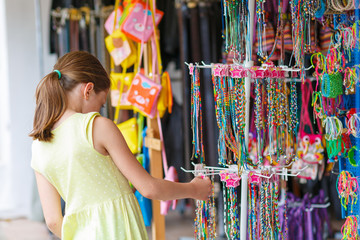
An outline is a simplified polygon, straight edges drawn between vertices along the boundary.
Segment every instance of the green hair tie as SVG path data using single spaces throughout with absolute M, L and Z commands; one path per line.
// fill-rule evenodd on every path
M 61 77 L 61 72 L 58 70 L 54 70 L 54 73 L 55 71 L 58 75 L 58 79 L 62 78 Z

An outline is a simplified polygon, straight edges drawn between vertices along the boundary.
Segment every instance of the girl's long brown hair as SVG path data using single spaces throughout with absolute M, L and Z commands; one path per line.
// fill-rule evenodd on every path
M 94 85 L 94 89 L 95 93 L 101 92 L 110 88 L 110 81 L 109 76 L 97 58 L 87 52 L 75 51 L 67 54 L 60 58 L 54 66 L 54 70 L 59 70 L 61 74 L 60 79 L 57 72 L 52 72 L 45 76 L 40 82 L 37 87 L 35 95 L 36 99 L 36 106 L 33 125 L 33 129 L 29 135 L 31 137 L 35 140 L 45 141 L 50 142 L 53 136 L 51 132 L 54 125 L 61 117 L 64 113 L 67 107 L 67 100 L 66 93 L 70 91 L 78 84 L 92 82 Z

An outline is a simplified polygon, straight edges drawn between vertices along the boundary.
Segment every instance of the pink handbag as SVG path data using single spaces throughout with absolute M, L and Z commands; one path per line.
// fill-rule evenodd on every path
M 167 163 L 166 165 L 166 169 L 164 165 L 165 174 L 165 178 L 163 179 L 174 182 L 178 182 L 178 175 L 176 170 L 175 167 L 171 166 L 167 169 Z M 167 215 L 169 209 L 172 204 L 172 209 L 175 210 L 177 202 L 177 200 L 170 200 L 166 201 L 161 201 L 160 206 L 160 213 L 163 215 Z
M 163 135 L 161 126 L 161 122 L 159 114 L 157 114 L 157 120 L 159 128 L 159 132 L 162 146 L 161 145 L 162 151 L 163 166 L 165 174 L 165 178 L 164 179 L 169 181 L 176 182 L 178 181 L 178 175 L 176 170 L 175 167 L 171 166 L 168 168 L 167 160 L 165 150 Z M 169 209 L 172 204 L 172 209 L 175 210 L 177 202 L 177 200 L 169 200 L 165 201 L 161 201 L 160 204 L 160 213 L 163 215 L 167 215 Z
M 127 16 L 121 25 L 121 30 L 130 38 L 137 42 L 147 42 L 153 33 L 154 29 L 152 18 L 152 14 L 150 10 L 149 11 L 149 6 L 142 2 L 135 2 L 128 12 Z M 155 14 L 155 24 L 158 25 L 163 15 L 162 11 L 156 9 Z
M 119 7 L 115 13 L 115 10 L 110 14 L 105 23 L 104 26 L 108 34 L 111 35 L 115 30 L 119 28 L 119 24 L 122 13 L 122 7 Z M 116 14 L 116 23 L 115 20 L 115 16 Z M 114 27 L 115 25 L 115 29 Z

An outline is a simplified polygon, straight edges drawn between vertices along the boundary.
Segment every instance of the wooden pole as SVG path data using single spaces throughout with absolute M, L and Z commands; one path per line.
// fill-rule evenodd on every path
M 153 177 L 163 179 L 163 167 L 161 153 L 161 143 L 160 139 L 159 130 L 156 118 L 153 119 L 147 118 L 147 125 L 148 127 L 147 136 L 145 140 L 145 145 L 149 148 L 150 164 L 150 172 Z M 165 217 L 160 214 L 160 200 L 152 200 L 152 210 L 153 214 L 152 221 L 152 240 L 165 240 Z
M 148 129 L 147 132 L 147 136 L 145 139 L 145 146 L 149 148 L 150 166 L 150 174 L 156 178 L 163 179 L 163 168 L 161 152 L 161 143 L 159 129 L 158 124 L 156 118 L 152 119 L 148 117 L 147 120 L 147 125 Z M 152 240 L 165 240 L 165 217 L 160 214 L 160 200 L 152 200 Z M 149 76 L 152 69 L 150 63 L 152 58 L 151 54 L 152 54 L 151 44 L 145 44 L 144 49 L 144 67 L 145 73 Z

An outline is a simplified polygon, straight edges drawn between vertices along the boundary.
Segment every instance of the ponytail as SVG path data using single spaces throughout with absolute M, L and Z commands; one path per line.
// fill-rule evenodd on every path
M 51 131 L 54 125 L 62 116 L 66 109 L 66 96 L 58 78 L 58 74 L 56 72 L 52 72 L 44 77 L 39 84 L 36 90 L 35 97 L 36 95 L 36 105 L 34 118 L 33 129 L 29 136 L 33 138 L 34 140 L 37 139 L 41 141 L 51 141 L 53 135 Z
M 51 132 L 54 125 L 62 116 L 67 108 L 67 93 L 71 91 L 76 86 L 81 83 L 87 83 L 92 82 L 94 85 L 94 89 L 95 93 L 106 90 L 110 88 L 110 80 L 106 71 L 97 58 L 87 52 L 79 51 L 76 51 L 63 55 L 54 66 L 55 70 L 44 77 L 40 82 L 37 87 L 35 95 L 36 97 L 36 105 L 34 118 L 33 129 L 29 136 L 36 140 L 50 142 L 53 137 Z

